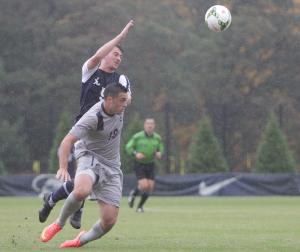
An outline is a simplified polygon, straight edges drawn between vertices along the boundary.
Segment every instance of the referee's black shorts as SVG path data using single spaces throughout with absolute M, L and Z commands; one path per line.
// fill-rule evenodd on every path
M 146 179 L 144 178 L 148 179 L 155 180 L 155 166 L 154 162 L 149 164 L 144 164 L 134 161 L 133 166 L 134 171 L 137 178 L 137 180 Z

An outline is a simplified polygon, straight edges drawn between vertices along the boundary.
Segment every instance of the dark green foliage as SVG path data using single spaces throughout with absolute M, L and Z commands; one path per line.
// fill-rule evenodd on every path
M 128 155 L 125 149 L 126 144 L 127 144 L 130 139 L 134 134 L 143 130 L 143 125 L 141 119 L 140 119 L 138 114 L 136 114 L 127 128 L 125 132 L 122 133 L 121 143 L 120 145 L 121 165 L 122 173 L 127 174 L 133 173 L 132 164 L 134 160 L 134 156 L 132 155 Z
M 216 4 L 216 1 L 208 0 L 171 1 L 167 0 L 142 1 L 138 0 L 80 0 L 66 1 L 50 0 L 46 1 L 30 0 L 0 0 L 0 116 L 2 121 L 7 120 L 11 126 L 20 118 L 24 119 L 23 133 L 26 137 L 26 146 L 31 160 L 48 160 L 49 151 L 52 147 L 53 129 L 57 126 L 62 108 L 67 109 L 72 115 L 72 121 L 79 112 L 81 69 L 84 62 L 94 54 L 101 45 L 115 37 L 129 20 L 134 19 L 134 26 L 126 38 L 121 43 L 125 49 L 122 62 L 117 72 L 126 74 L 131 82 L 133 100 L 130 110 L 141 115 L 155 114 L 157 124 L 162 125 L 164 121 L 164 101 L 168 100 L 172 109 L 170 115 L 172 122 L 171 142 L 174 143 L 179 136 L 176 132 L 182 132 L 198 121 L 202 107 L 207 107 L 223 102 L 236 108 L 232 116 L 227 118 L 228 133 L 226 153 L 232 170 L 243 162 L 245 157 L 254 153 L 267 115 L 281 99 L 293 112 L 291 123 L 297 123 L 300 119 L 299 107 L 300 95 L 298 68 L 299 58 L 298 28 L 300 7 L 297 1 L 263 0 L 265 1 L 228 0 L 223 3 L 232 13 L 232 23 L 226 31 L 218 33 L 209 30 L 204 21 L 204 16 L 208 8 Z M 171 148 L 171 156 L 186 156 L 191 137 L 187 134 L 176 148 Z M 296 140 L 299 132 L 297 128 L 286 130 L 289 140 Z M 295 158 L 300 162 L 300 155 L 296 154 Z M 214 125 L 217 120 L 212 117 Z
M 28 158 L 28 154 L 25 142 L 25 137 L 23 133 L 22 135 L 22 130 L 24 126 L 22 118 L 13 124 L 9 124 L 8 121 L 2 121 L 0 128 L 0 172 L 10 172 L 21 171 L 21 168 L 28 168 L 27 164 Z M 29 172 L 29 170 L 23 170 L 23 172 Z
M 49 166 L 49 173 L 56 173 L 59 168 L 59 161 L 57 153 L 57 151 L 61 143 L 61 142 L 68 133 L 72 127 L 73 123 L 71 116 L 67 111 L 64 111 L 61 115 L 59 123 L 57 127 L 56 133 L 51 150 L 50 149 Z
M 275 115 L 271 113 L 271 116 L 263 134 L 262 140 L 258 148 L 256 156 L 256 167 L 252 172 L 259 173 L 295 173 L 296 171 L 295 161 L 294 160 L 291 152 L 289 149 L 286 137 L 281 130 L 277 119 Z
M 198 130 L 196 132 L 193 137 L 193 140 L 189 150 L 189 154 L 188 158 L 186 162 L 185 169 L 186 173 L 209 173 L 224 172 L 228 172 L 229 169 L 223 154 L 221 146 L 218 140 L 214 135 L 212 126 L 208 117 L 204 116 L 202 120 L 200 121 Z

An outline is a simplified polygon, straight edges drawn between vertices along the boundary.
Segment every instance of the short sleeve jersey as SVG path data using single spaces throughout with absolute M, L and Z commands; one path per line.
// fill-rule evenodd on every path
M 145 155 L 147 157 L 136 161 L 140 163 L 147 164 L 153 163 L 155 159 L 155 156 L 156 152 L 161 152 L 163 155 L 164 149 L 161 137 L 155 132 L 154 131 L 152 136 L 148 136 L 146 132 L 144 130 L 140 132 L 139 132 L 134 135 L 133 136 L 126 145 L 125 147 L 128 154 L 130 155 L 135 151 L 139 152 Z
M 80 112 L 75 119 L 74 124 L 76 124 L 81 117 L 93 106 L 98 102 L 104 100 L 104 91 L 107 85 L 111 83 L 115 83 L 118 82 L 127 88 L 131 92 L 130 88 L 130 84 L 129 80 L 126 75 L 120 75 L 115 72 L 109 73 L 102 70 L 97 66 L 96 68 L 89 70 L 87 66 L 88 61 L 86 61 L 82 68 L 82 77 L 81 92 L 80 105 L 81 107 Z
M 84 114 L 78 122 L 74 125 L 70 131 L 70 133 L 80 140 L 76 143 L 75 150 L 76 157 L 77 159 L 83 155 L 87 154 L 92 155 L 101 163 L 111 168 L 113 175 L 114 171 L 120 172 L 120 153 L 119 149 L 120 145 L 120 138 L 123 125 L 123 115 L 111 115 L 106 112 L 102 101 L 95 104 L 89 111 Z

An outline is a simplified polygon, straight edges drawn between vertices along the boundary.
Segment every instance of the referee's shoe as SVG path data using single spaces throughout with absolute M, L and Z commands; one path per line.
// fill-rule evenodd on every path
M 138 207 L 136 210 L 136 212 L 142 213 L 145 212 L 142 207 Z
M 134 194 L 134 190 L 132 190 L 129 195 L 128 202 L 129 203 L 129 207 L 132 208 L 134 203 L 135 195 Z

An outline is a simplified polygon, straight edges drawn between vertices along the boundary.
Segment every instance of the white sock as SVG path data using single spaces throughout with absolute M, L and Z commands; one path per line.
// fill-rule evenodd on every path
M 83 201 L 77 201 L 73 196 L 73 191 L 68 197 L 65 202 L 61 210 L 60 216 L 59 217 L 56 221 L 61 228 L 65 225 L 68 218 L 81 207 Z
M 100 221 L 102 220 L 98 220 L 94 225 L 93 228 L 86 233 L 81 236 L 79 240 L 80 240 L 81 245 L 84 245 L 94 240 L 99 239 L 104 235 L 107 233 L 105 232 L 104 232 L 100 224 Z

